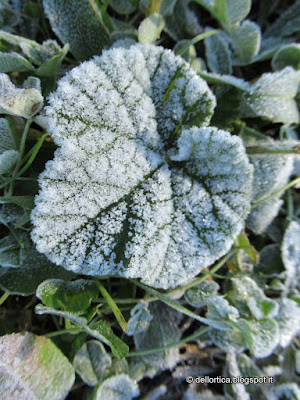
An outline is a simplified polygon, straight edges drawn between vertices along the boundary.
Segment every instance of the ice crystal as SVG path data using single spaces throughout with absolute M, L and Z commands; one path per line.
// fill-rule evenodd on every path
M 187 281 L 228 251 L 241 228 L 248 213 L 251 194 L 252 169 L 240 139 L 208 125 L 215 105 L 215 100 L 206 83 L 188 65 L 183 59 L 160 47 L 138 44 L 129 49 L 117 48 L 106 51 L 102 55 L 75 68 L 59 82 L 57 91 L 50 96 L 47 112 L 49 128 L 58 147 L 53 161 L 49 161 L 39 179 L 40 188 L 31 217 L 34 228 L 32 236 L 39 252 L 45 253 L 51 261 L 75 272 L 90 275 L 113 275 L 127 277 L 141 277 L 146 284 L 164 288 L 171 287 Z

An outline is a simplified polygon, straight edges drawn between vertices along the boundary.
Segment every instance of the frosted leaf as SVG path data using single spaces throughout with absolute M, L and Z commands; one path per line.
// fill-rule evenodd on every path
M 103 320 L 99 320 L 92 324 L 87 325 L 87 319 L 84 317 L 78 315 L 82 313 L 77 313 L 57 310 L 50 307 L 44 306 L 42 304 L 38 304 L 35 308 L 35 313 L 40 315 L 47 314 L 54 315 L 65 318 L 72 322 L 74 324 L 78 326 L 88 334 L 106 344 L 110 347 L 114 355 L 119 359 L 124 358 L 128 353 L 128 346 L 120 339 L 113 332 L 110 325 L 107 321 Z
M 275 54 L 272 60 L 272 68 L 277 71 L 277 70 L 281 70 L 286 67 L 291 65 L 294 69 L 299 70 L 300 68 L 300 44 L 294 43 L 292 43 L 292 44 L 281 47 Z
M 41 94 L 38 90 L 32 88 L 28 89 L 16 88 L 14 84 L 10 81 L 9 77 L 5 74 L 0 74 L 0 112 L 7 114 L 20 116 L 29 119 L 34 115 L 42 108 L 43 104 L 43 98 Z
M 23 83 L 23 88 L 33 88 L 41 92 L 42 91 L 41 86 L 41 80 L 39 78 L 31 76 L 29 76 Z
M 229 26 L 241 21 L 247 16 L 250 10 L 251 6 L 251 0 L 214 0 L 214 7 L 216 15 L 220 21 Z
M 213 295 L 212 296 L 208 296 L 205 300 L 208 310 L 206 316 L 207 320 L 207 324 L 217 329 L 224 330 L 228 330 L 231 326 L 231 321 L 236 322 L 239 315 L 239 311 L 234 307 L 230 305 L 228 301 L 221 296 Z
M 31 215 L 34 228 L 32 237 L 39 251 L 45 253 L 51 261 L 75 272 L 90 275 L 111 275 L 142 278 L 144 282 L 155 287 L 168 288 L 187 281 L 228 251 L 242 227 L 248 212 L 251 192 L 252 170 L 240 139 L 216 128 L 207 128 L 216 101 L 205 83 L 180 57 L 175 57 L 173 53 L 151 45 L 136 45 L 128 49 L 118 48 L 104 52 L 102 56 L 75 68 L 60 81 L 56 92 L 50 96 L 47 112 L 50 130 L 54 140 L 60 147 L 39 178 L 41 190 L 35 201 L 36 206 Z
M 265 38 L 263 35 L 261 42 L 261 47 L 259 52 L 258 55 L 253 58 L 252 63 L 272 58 L 277 51 L 283 46 L 293 42 L 293 39 L 286 39 L 278 37 L 271 37 Z
M 76 371 L 80 376 L 84 382 L 91 386 L 95 386 L 100 383 L 106 378 L 109 373 L 109 369 L 112 363 L 111 357 L 107 354 L 104 347 L 101 342 L 95 340 L 91 340 L 87 342 L 79 349 L 74 358 L 73 363 Z
M 2 205 L 0 211 L 0 223 L 4 224 L 8 224 L 12 223 L 14 226 L 17 225 L 19 220 L 25 217 L 24 210 L 23 208 L 17 205 L 8 203 Z
M 245 319 L 241 319 L 237 322 L 239 327 L 243 333 L 246 339 L 251 352 L 256 358 L 263 358 L 267 357 L 272 354 L 275 349 L 279 343 L 280 337 L 279 327 L 277 322 L 273 319 L 263 319 L 259 320 L 251 319 L 247 320 Z
M 23 334 L 20 333 L 2 336 L 0 339 L 0 376 L 1 398 L 13 400 L 34 400 L 38 399 L 49 400 L 61 400 L 65 399 L 75 380 L 74 368 L 60 350 L 49 339 L 27 332 Z
M 277 301 L 279 305 L 279 310 L 278 314 L 276 318 L 279 326 L 280 336 L 280 346 L 285 347 L 289 345 L 293 338 L 295 336 L 299 333 L 300 329 L 300 309 L 299 304 L 292 300 L 288 298 L 283 298 Z
M 209 83 L 214 84 L 220 84 L 228 86 L 232 86 L 242 91 L 250 91 L 250 84 L 242 79 L 229 75 L 223 75 L 201 71 L 199 75 Z
M 181 335 L 181 331 L 178 326 L 181 316 L 178 312 L 159 302 L 150 303 L 149 309 L 153 317 L 146 331 L 134 335 L 134 340 L 136 351 L 142 351 L 160 347 L 164 347 L 169 344 L 180 340 Z M 171 369 L 175 366 L 179 359 L 179 351 L 177 347 L 172 347 L 172 348 L 161 351 L 151 355 L 142 356 L 143 361 L 151 365 L 159 368 L 163 370 L 167 369 Z
M 100 11 L 96 14 L 89 0 L 43 0 L 43 4 L 45 12 L 49 20 L 52 29 L 58 37 L 64 44 L 69 43 L 71 52 L 78 60 L 85 60 L 96 54 L 100 54 L 103 48 L 108 42 L 109 32 L 104 23 L 100 20 L 101 15 Z
M 249 157 L 251 162 L 254 167 L 253 192 L 253 196 L 252 201 L 255 202 L 262 200 L 276 191 L 288 183 L 290 177 L 293 171 L 293 155 L 269 154 L 254 154 Z M 284 202 L 277 197 L 263 203 L 253 209 L 247 219 L 247 227 L 258 234 L 263 233 L 277 215 L 283 203 Z M 271 143 L 266 143 L 267 148 L 276 150 L 279 145 L 274 141 Z
M 92 398 L 94 400 L 131 400 L 139 395 L 139 390 L 137 385 L 134 381 L 130 379 L 128 375 L 122 374 L 115 376 L 107 379 L 96 389 Z
M 130 312 L 131 317 L 128 321 L 128 331 L 125 332 L 126 334 L 131 336 L 142 332 L 148 329 L 150 323 L 153 318 L 149 310 L 148 309 L 148 304 L 143 302 L 139 302 Z
M 287 287 L 297 285 L 297 281 L 300 277 L 300 226 L 297 221 L 293 221 L 289 223 L 283 238 L 281 250 L 282 254 L 282 259 L 285 267 L 286 273 L 286 281 L 285 283 Z
M 252 86 L 249 94 L 245 94 L 245 99 L 247 104 L 255 115 L 267 118 L 274 122 L 281 122 L 286 124 L 299 123 L 299 114 L 294 97 L 296 96 L 300 80 L 300 71 L 296 71 L 290 67 L 286 67 L 282 71 L 273 73 L 264 73 Z
M 205 305 L 206 294 L 207 295 L 216 295 L 219 289 L 219 284 L 214 281 L 205 280 L 198 285 L 191 288 L 186 291 L 184 297 L 187 302 L 191 305 L 195 307 L 200 307 L 204 305 Z
M 236 25 L 231 28 L 229 32 L 234 42 L 236 48 L 238 60 L 243 64 L 247 64 L 251 61 L 254 56 L 256 56 L 260 48 L 261 36 L 260 26 L 255 23 L 248 20 L 244 20 L 240 25 Z
M 269 200 L 254 208 L 251 212 L 247 219 L 246 224 L 247 228 L 251 230 L 256 234 L 260 234 L 266 231 L 266 230 L 274 219 L 278 214 L 284 202 L 284 201 L 278 198 L 274 198 Z
M 209 36 L 204 40 L 207 63 L 211 71 L 215 73 L 229 75 L 232 73 L 232 66 L 231 53 L 229 47 L 228 39 L 226 40 L 225 34 L 220 34 Z
M 8 150 L 17 150 L 19 145 L 19 141 L 17 135 L 16 136 L 12 130 L 11 131 L 10 125 L 8 120 L 4 118 L 0 118 L 0 154 Z
M 19 152 L 15 150 L 7 150 L 0 154 L 0 174 L 3 174 L 10 171 L 13 168 L 17 161 L 19 157 Z
M 8 53 L 0 51 L 0 72 L 3 73 L 7 73 L 12 71 L 21 72 L 33 71 L 35 69 L 34 68 L 27 59 L 15 52 Z
M 277 400 L 278 398 L 280 399 L 284 398 L 290 400 L 300 400 L 300 389 L 298 384 L 294 382 L 287 382 L 289 383 L 284 383 L 277 386 L 273 389 L 275 393 L 276 399 Z
M 55 40 L 48 39 L 41 44 L 36 43 L 35 45 L 25 42 L 21 41 L 19 45 L 24 54 L 27 56 L 30 61 L 39 66 L 50 60 L 51 58 L 59 54 L 62 49 Z
M 230 331 L 226 331 L 212 328 L 208 333 L 209 336 L 215 345 L 222 349 L 224 352 L 228 351 L 228 349 L 233 348 L 238 351 L 240 352 L 244 351 L 247 347 L 247 343 L 243 334 L 240 330 L 236 329 L 234 329 Z
M 79 279 L 71 282 L 67 282 L 61 279 L 47 279 L 39 285 L 36 292 L 36 296 L 46 305 L 55 308 L 61 308 L 73 312 L 81 312 L 89 307 L 92 300 L 97 298 L 99 293 L 97 285 L 94 281 Z
M 257 319 L 270 318 L 274 317 L 278 311 L 278 304 L 274 300 L 270 299 L 265 295 L 263 290 L 256 284 L 256 282 L 249 277 L 242 277 L 231 278 L 232 289 L 227 292 L 227 297 L 230 298 L 232 303 L 236 305 L 241 314 L 248 316 L 252 316 Z

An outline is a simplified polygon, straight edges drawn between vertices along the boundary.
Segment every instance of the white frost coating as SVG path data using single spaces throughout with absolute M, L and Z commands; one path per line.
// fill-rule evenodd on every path
M 295 336 L 299 333 L 300 329 L 300 308 L 298 304 L 294 301 L 288 298 L 284 298 L 277 300 L 279 305 L 279 311 L 278 315 L 276 319 L 278 323 L 280 332 L 280 346 L 285 347 L 289 345 L 293 338 Z
M 53 161 L 49 161 L 39 179 L 41 189 L 35 201 L 36 206 L 31 215 L 34 228 L 32 235 L 39 251 L 45 253 L 51 261 L 75 272 L 90 275 L 112 275 L 143 278 L 143 282 L 156 287 L 167 288 L 184 283 L 228 251 L 243 224 L 248 212 L 251 194 L 252 170 L 240 139 L 215 128 L 203 128 L 209 123 L 215 104 L 215 99 L 207 85 L 181 58 L 162 48 L 149 45 L 136 45 L 129 49 L 119 48 L 106 51 L 100 56 L 75 68 L 60 81 L 56 92 L 50 96 L 50 105 L 47 110 L 49 124 L 54 140 L 59 146 Z
M 297 221 L 293 221 L 289 223 L 283 238 L 281 250 L 282 254 L 282 258 L 286 271 L 286 280 L 285 284 L 287 288 L 297 286 L 297 281 L 300 277 L 300 225 Z
M 29 119 L 34 115 L 42 108 L 43 104 L 43 97 L 39 91 L 35 89 L 31 88 L 18 88 L 12 83 L 7 75 L 3 73 L 4 74 L 0 74 L 0 113 L 20 116 Z
M 3 174 L 11 170 L 16 163 L 19 157 L 19 155 L 18 151 L 12 150 L 7 150 L 0 154 L 0 174 Z

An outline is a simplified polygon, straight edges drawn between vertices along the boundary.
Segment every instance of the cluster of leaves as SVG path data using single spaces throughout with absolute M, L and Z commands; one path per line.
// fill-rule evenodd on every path
M 169 399 L 299 399 L 300 343 L 297 337 L 300 327 L 300 278 L 299 115 L 300 49 L 299 43 L 300 2 L 235 0 L 107 0 L 100 1 L 88 0 L 1 0 L 0 7 L 0 284 L 4 294 L 0 298 L 0 398 L 11 399 Z M 271 377 L 274 383 L 258 385 L 235 384 L 219 385 L 186 385 L 185 377 L 202 375 L 236 377 Z

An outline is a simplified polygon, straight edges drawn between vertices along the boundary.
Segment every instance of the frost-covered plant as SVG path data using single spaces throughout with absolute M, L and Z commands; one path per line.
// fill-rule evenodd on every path
M 172 52 L 150 45 L 137 45 L 127 49 L 113 49 L 73 70 L 60 81 L 56 92 L 50 96 L 50 105 L 47 110 L 48 120 L 54 141 L 60 147 L 39 178 L 41 190 L 35 201 L 36 206 L 31 215 L 34 227 L 32 237 L 39 251 L 45 253 L 51 261 L 75 272 L 90 275 L 112 275 L 142 278 L 145 283 L 164 288 L 182 284 L 227 252 L 241 229 L 248 213 L 251 193 L 252 170 L 240 139 L 224 131 L 208 126 L 216 101 L 205 82 L 179 57 L 175 57 Z

